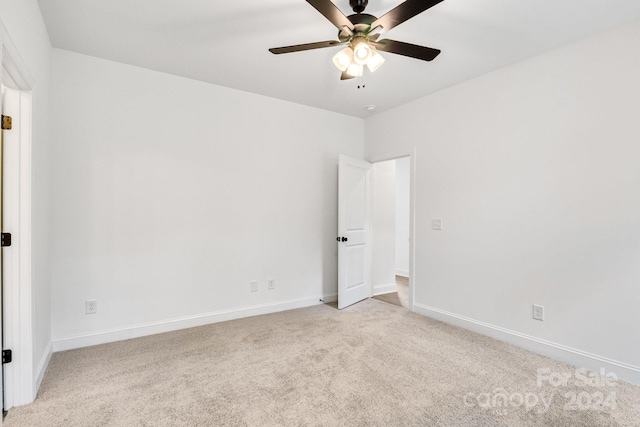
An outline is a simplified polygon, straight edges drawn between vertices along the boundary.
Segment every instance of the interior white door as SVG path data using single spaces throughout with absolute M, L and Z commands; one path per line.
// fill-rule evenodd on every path
M 338 309 L 343 308 L 370 297 L 372 292 L 370 278 L 371 234 L 370 227 L 370 199 L 371 185 L 370 170 L 371 164 L 361 160 L 342 155 L 339 158 L 338 236 Z

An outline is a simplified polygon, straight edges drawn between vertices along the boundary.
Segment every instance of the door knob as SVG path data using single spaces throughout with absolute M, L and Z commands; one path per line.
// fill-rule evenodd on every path
M 348 238 L 344 237 L 342 237 L 342 242 L 347 242 L 348 240 Z

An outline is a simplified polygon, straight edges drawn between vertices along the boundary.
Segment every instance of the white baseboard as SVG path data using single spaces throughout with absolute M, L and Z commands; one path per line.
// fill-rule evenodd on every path
M 399 276 L 407 277 L 408 279 L 409 275 L 409 270 L 397 269 L 395 274 Z
M 621 362 L 555 343 L 472 319 L 442 310 L 417 303 L 414 303 L 414 309 L 416 313 L 484 335 L 564 362 L 575 366 L 582 367 L 597 372 L 602 368 L 613 373 L 620 379 L 636 385 L 640 385 L 640 367 Z
M 162 321 L 136 325 L 91 333 L 59 338 L 53 340 L 53 351 L 56 352 L 108 343 L 194 327 L 242 318 L 301 308 L 321 304 L 321 300 L 325 302 L 331 302 L 331 298 L 337 299 L 337 294 L 330 294 L 325 296 L 296 299 L 275 303 L 240 308 L 173 319 Z
M 374 286 L 373 289 L 373 295 L 379 295 L 394 292 L 396 291 L 396 285 L 397 284 L 394 283 L 390 284 Z
M 53 341 L 49 341 L 46 350 L 37 366 L 36 375 L 36 379 L 34 397 L 35 398 L 42 382 L 45 374 L 50 362 L 52 356 L 53 350 Z

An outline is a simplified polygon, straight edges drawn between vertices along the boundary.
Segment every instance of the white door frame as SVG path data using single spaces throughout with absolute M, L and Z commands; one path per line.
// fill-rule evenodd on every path
M 415 200 L 416 154 L 415 146 L 410 152 L 400 150 L 398 151 L 387 152 L 382 155 L 365 159 L 371 163 L 376 163 L 410 157 L 410 222 L 409 267 L 409 310 L 414 312 L 415 288 L 414 284 L 415 278 Z
M 5 337 L 5 347 L 13 349 L 13 362 L 4 366 L 5 377 L 6 409 L 16 406 L 30 403 L 35 399 L 39 377 L 35 379 L 34 352 L 34 315 L 32 293 L 32 248 L 31 229 L 32 225 L 31 194 L 32 99 L 35 88 L 35 82 L 18 52 L 1 20 L 0 22 L 0 59 L 2 64 L 1 83 L 4 75 L 6 85 L 20 91 L 19 120 L 15 122 L 10 137 L 5 132 L 5 147 L 4 232 L 12 232 L 12 247 L 4 249 L 5 297 L 5 312 L 8 316 L 4 325 Z

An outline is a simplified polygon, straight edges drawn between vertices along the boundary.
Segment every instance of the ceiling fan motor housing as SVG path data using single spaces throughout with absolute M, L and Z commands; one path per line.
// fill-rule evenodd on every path
M 354 14 L 347 17 L 354 27 L 353 31 L 344 28 L 340 31 L 338 36 L 340 41 L 344 43 L 351 40 L 355 35 L 359 35 L 366 36 L 371 30 L 371 24 L 377 19 L 374 15 L 367 14 L 357 13 L 359 14 Z
M 354 12 L 359 13 L 363 12 L 368 4 L 368 0 L 350 0 L 350 5 L 352 8 Z

